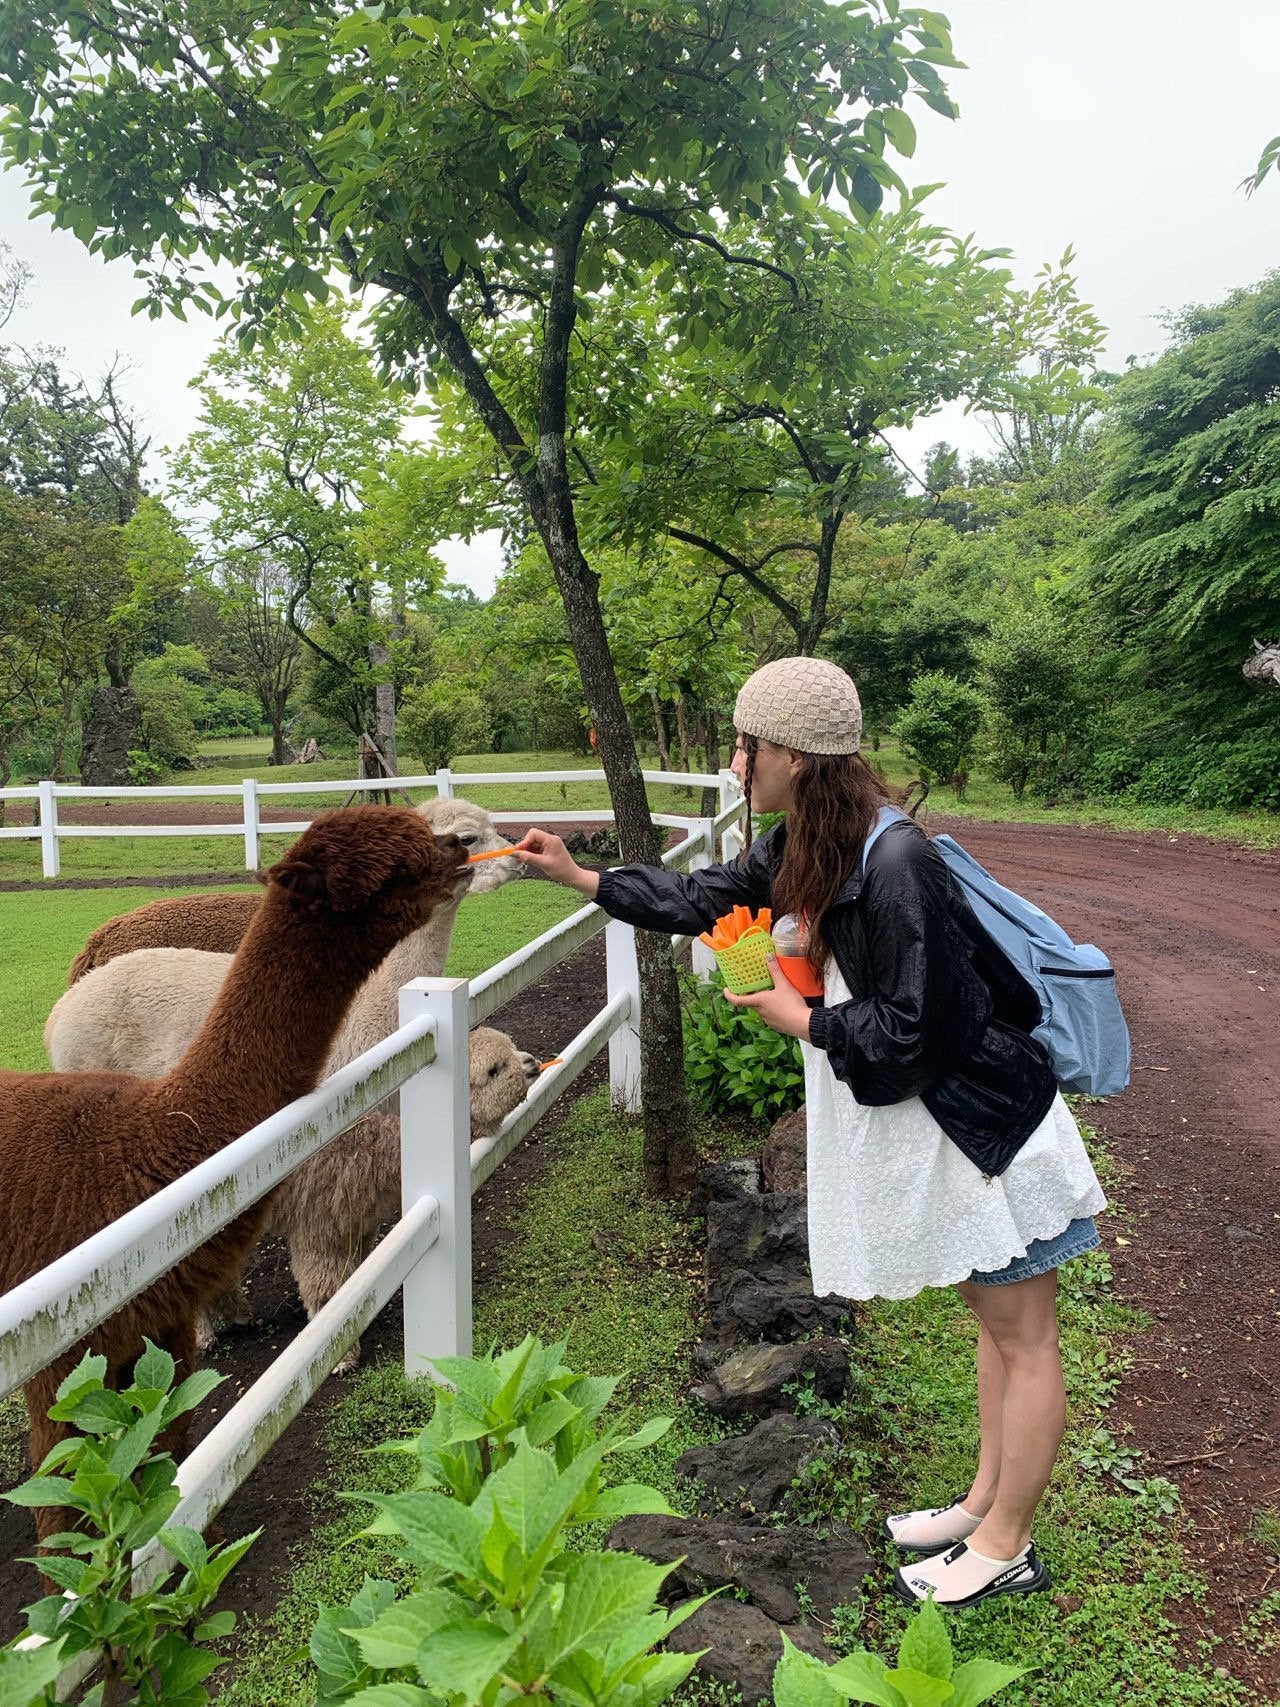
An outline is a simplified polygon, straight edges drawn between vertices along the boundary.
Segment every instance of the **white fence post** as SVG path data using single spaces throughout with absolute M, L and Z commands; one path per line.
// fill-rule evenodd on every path
M 245 854 L 246 869 L 253 871 L 258 869 L 260 862 L 259 833 L 260 824 L 259 813 L 258 780 L 251 777 L 242 780 Z
M 722 831 L 720 857 L 725 864 L 742 852 L 744 841 L 740 820 Z M 731 770 L 721 769 L 719 773 L 720 811 L 742 798 L 742 791 L 738 779 Z
M 57 878 L 60 873 L 60 853 L 57 818 L 57 802 L 54 780 L 42 779 L 38 784 L 43 876 L 47 878 Z
M 465 979 L 418 978 L 400 989 L 399 1018 L 402 1025 L 426 1012 L 436 1019 L 436 1060 L 407 1081 L 400 1090 L 402 1203 L 405 1212 L 422 1196 L 433 1196 L 440 1205 L 440 1232 L 438 1240 L 405 1278 L 403 1292 L 405 1369 L 411 1377 L 425 1374 L 424 1361 L 439 1355 L 470 1355 L 472 1351 L 472 1275 L 469 1067 L 469 984 Z
M 435 773 L 435 781 L 437 789 L 437 797 L 443 799 L 454 797 L 451 767 L 439 767 Z
M 702 818 L 695 821 L 690 835 L 701 838 L 701 846 L 691 857 L 686 870 L 693 871 L 705 868 L 713 863 L 715 852 L 713 846 L 712 819 Z M 691 945 L 691 962 L 693 970 L 700 980 L 706 981 L 717 966 L 714 952 L 695 935 Z
M 627 1021 L 609 1038 L 611 1105 L 628 1113 L 637 1113 L 641 1110 L 640 992 L 635 930 L 630 926 L 612 918 L 606 926 L 607 999 L 611 1001 L 618 993 L 625 991 L 631 996 L 631 1006 Z

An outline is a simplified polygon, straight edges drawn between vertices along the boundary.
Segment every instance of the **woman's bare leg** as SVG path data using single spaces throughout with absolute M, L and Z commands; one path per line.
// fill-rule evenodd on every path
M 1005 1394 L 1004 1366 L 994 1340 L 980 1322 L 977 1350 L 977 1381 L 980 1436 L 979 1459 L 970 1489 L 961 1502 L 965 1511 L 976 1517 L 985 1517 L 994 1502 L 999 1481 L 1003 1431 L 1003 1413 Z
M 977 1286 L 965 1281 L 957 1288 L 979 1320 L 979 1403 L 982 1446 L 972 1496 L 978 1503 L 965 1508 L 980 1512 L 989 1492 L 993 1497 L 980 1525 L 969 1539 L 970 1547 L 989 1558 L 1013 1559 L 1029 1541 L 1035 1513 L 1053 1471 L 1065 1424 L 1065 1396 L 1056 1319 L 1056 1271 L 1045 1274 L 1005 1285 Z M 991 1487 L 992 1460 L 998 1468 Z

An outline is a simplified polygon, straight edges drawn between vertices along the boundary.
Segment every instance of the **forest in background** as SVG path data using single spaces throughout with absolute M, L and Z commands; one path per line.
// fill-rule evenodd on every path
M 807 528 L 783 461 L 797 452 L 786 422 L 735 422 L 701 420 L 658 423 L 647 488 L 607 511 L 588 483 L 593 550 L 611 648 L 635 737 L 668 768 L 727 763 L 734 685 L 759 662 L 805 645 L 841 662 L 860 684 L 872 744 L 891 732 L 924 775 L 957 786 L 979 769 L 1037 800 L 1116 796 L 1215 808 L 1280 808 L 1280 685 L 1242 672 L 1256 641 L 1272 641 L 1280 599 L 1280 279 L 1173 318 L 1165 353 L 1118 376 L 1091 367 L 1101 330 L 1075 295 L 1067 259 L 1043 274 L 1036 393 L 990 418 L 991 454 L 967 460 L 940 442 L 914 478 L 881 439 L 862 463 L 851 513 L 836 539 L 816 635 L 808 635 L 820 524 Z M 83 729 L 103 688 L 128 691 L 136 717 L 127 779 L 141 782 L 189 765 L 202 739 L 239 734 L 274 736 L 277 763 L 311 739 L 339 753 L 376 728 L 401 768 L 434 768 L 456 752 L 587 748 L 588 718 L 552 573 L 460 410 L 445 416 L 435 447 L 412 441 L 413 397 L 383 379 L 337 310 L 323 310 L 274 350 L 219 352 L 201 378 L 202 423 L 176 457 L 169 491 L 147 490 L 142 437 L 118 371 L 87 384 L 62 371 L 56 353 L 4 350 L 0 363 L 0 781 L 76 775 Z M 504 525 L 505 564 L 490 600 L 445 580 L 432 546 L 451 532 Z M 734 514 L 770 459 L 778 496 L 739 526 Z M 8 261 L 9 303 L 26 281 Z

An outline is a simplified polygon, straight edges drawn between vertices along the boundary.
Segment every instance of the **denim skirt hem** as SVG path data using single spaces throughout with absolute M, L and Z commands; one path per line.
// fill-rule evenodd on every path
M 1023 1256 L 1014 1258 L 1003 1268 L 993 1271 L 974 1271 L 968 1276 L 970 1283 L 978 1285 L 998 1285 L 1009 1284 L 1046 1273 L 1073 1258 L 1099 1246 L 1100 1236 L 1092 1217 L 1081 1217 L 1072 1220 L 1060 1233 L 1050 1238 L 1033 1240 Z

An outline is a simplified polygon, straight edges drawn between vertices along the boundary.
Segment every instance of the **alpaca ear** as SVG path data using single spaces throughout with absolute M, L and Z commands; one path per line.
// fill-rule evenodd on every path
M 467 851 L 457 834 L 453 832 L 444 832 L 435 834 L 434 840 L 436 853 L 442 868 L 448 874 L 465 867 L 468 858 Z
M 319 900 L 325 896 L 326 886 L 324 875 L 306 860 L 287 857 L 269 870 L 264 881 L 275 884 L 290 893 L 297 900 L 308 903 Z

